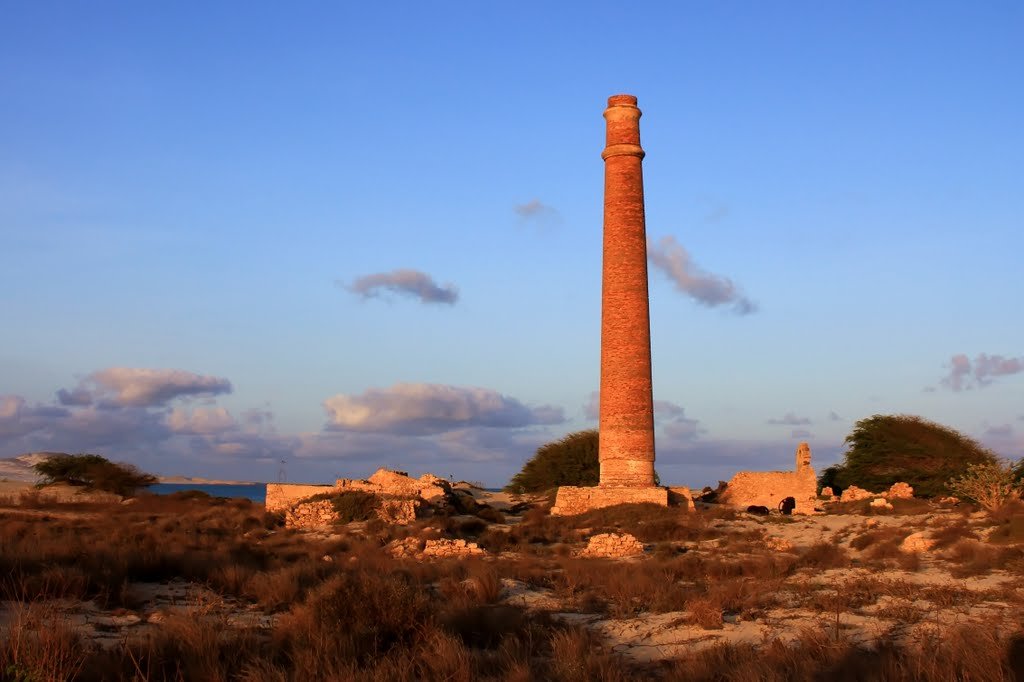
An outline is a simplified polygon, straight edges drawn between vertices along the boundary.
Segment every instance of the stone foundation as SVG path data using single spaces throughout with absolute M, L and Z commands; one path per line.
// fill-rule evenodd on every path
M 648 503 L 663 506 L 669 506 L 669 490 L 663 487 L 610 487 L 602 486 L 588 487 L 562 486 L 557 490 L 555 505 L 551 510 L 551 515 L 577 515 L 592 510 L 622 504 Z

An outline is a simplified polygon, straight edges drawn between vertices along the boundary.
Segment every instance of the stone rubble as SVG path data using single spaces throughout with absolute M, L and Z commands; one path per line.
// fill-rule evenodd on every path
M 839 501 L 844 502 L 857 501 L 874 497 L 876 494 L 853 485 L 851 485 L 843 491 Z
M 890 511 L 894 509 L 893 505 L 884 498 L 879 497 L 879 498 L 872 499 L 869 506 L 874 509 Z
M 587 547 L 580 552 L 578 556 L 587 557 L 621 558 L 638 555 L 644 553 L 644 546 L 633 535 L 625 533 L 605 533 L 592 536 L 589 540 Z

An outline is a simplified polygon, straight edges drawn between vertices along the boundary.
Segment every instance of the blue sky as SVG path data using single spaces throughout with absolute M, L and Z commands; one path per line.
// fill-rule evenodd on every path
M 661 258 L 650 274 L 655 397 L 659 402 L 657 468 L 666 482 L 703 486 L 744 468 L 788 468 L 798 441 L 809 440 L 818 468 L 837 460 L 854 421 L 875 413 L 912 413 L 961 429 L 1009 457 L 1024 456 L 1024 345 L 1020 277 L 1024 240 L 1023 9 L 1019 3 L 702 3 L 307 3 L 298 8 L 269 3 L 34 3 L 8 4 L 0 32 L 0 457 L 41 449 L 99 452 L 161 473 L 273 480 L 283 458 L 291 481 L 367 475 L 380 465 L 502 484 L 541 443 L 593 424 L 586 409 L 598 384 L 603 113 L 607 96 L 625 91 L 640 98 L 649 238 Z

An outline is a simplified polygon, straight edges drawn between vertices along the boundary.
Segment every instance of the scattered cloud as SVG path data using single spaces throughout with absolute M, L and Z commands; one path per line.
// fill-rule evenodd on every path
M 191 410 L 180 408 L 173 409 L 167 416 L 165 422 L 172 433 L 185 434 L 206 435 L 217 434 L 237 428 L 237 422 L 224 407 L 214 407 L 212 408 L 198 408 Z
M 794 426 L 809 425 L 813 422 L 808 418 L 800 417 L 791 412 L 787 412 L 783 417 L 770 419 L 766 422 L 771 425 L 785 425 Z
M 730 306 L 735 314 L 746 315 L 757 311 L 757 304 L 742 295 L 732 280 L 726 277 L 704 272 L 694 263 L 686 249 L 671 236 L 667 236 L 656 242 L 650 241 L 648 245 L 648 258 L 652 265 L 660 270 L 674 283 L 676 288 L 701 304 L 709 307 Z
M 810 438 L 814 435 L 809 431 L 805 429 L 795 429 L 791 431 L 791 438 L 796 439 Z
M 954 391 L 969 390 L 975 388 L 982 388 L 991 384 L 996 377 L 1006 376 L 1024 372 L 1024 357 L 1009 357 L 980 353 L 972 362 L 966 354 L 958 354 L 951 357 L 949 374 L 939 381 L 942 385 Z
M 990 438 L 1011 438 L 1014 434 L 1014 429 L 1012 425 L 1008 424 L 1002 424 L 987 427 L 984 433 L 984 436 Z
M 593 421 L 598 420 L 600 415 L 599 410 L 599 391 L 594 391 L 590 393 L 588 400 L 583 407 L 583 412 L 586 419 Z
M 834 411 L 830 411 L 828 417 L 829 420 L 834 422 L 841 421 L 842 421 L 842 417 L 839 415 Z
M 555 208 L 542 202 L 536 198 L 524 204 L 519 204 L 514 207 L 514 211 L 524 220 L 532 220 L 544 222 L 556 221 L 560 219 L 560 214 Z
M 71 390 L 61 389 L 57 390 L 58 401 L 61 405 L 70 406 L 86 406 L 91 405 L 93 401 L 93 397 L 91 392 L 83 388 L 79 387 Z
M 210 396 L 231 393 L 232 385 L 226 378 L 201 375 L 181 370 L 115 367 L 91 373 L 73 390 L 61 389 L 57 392 L 58 402 L 65 406 L 88 406 L 101 401 L 105 406 L 132 407 L 151 407 L 164 405 L 179 397 Z
M 346 289 L 366 299 L 378 297 L 384 291 L 419 299 L 423 303 L 441 303 L 451 305 L 457 301 L 459 293 L 456 287 L 450 283 L 440 286 L 428 274 L 412 269 L 398 269 L 390 272 L 369 274 L 358 278 Z
M 565 419 L 562 408 L 550 406 L 528 407 L 517 400 L 489 389 L 471 388 L 425 383 L 401 383 L 386 389 L 369 389 L 360 395 L 340 394 L 327 399 L 323 403 L 330 419 L 329 428 L 411 435 L 433 434 L 469 427 L 518 428 L 535 425 L 561 424 Z

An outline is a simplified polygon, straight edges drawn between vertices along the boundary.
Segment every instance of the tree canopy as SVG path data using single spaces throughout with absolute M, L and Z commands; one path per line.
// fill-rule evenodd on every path
M 914 415 L 874 415 L 857 422 L 845 441 L 848 446 L 843 462 L 823 470 L 819 484 L 841 489 L 854 485 L 879 493 L 896 482 L 903 481 L 913 486 L 916 495 L 930 497 L 949 493 L 945 485 L 950 479 L 963 475 L 971 464 L 988 464 L 997 461 L 995 454 L 974 440 L 955 430 Z
M 600 478 L 599 451 L 599 435 L 597 429 L 589 429 L 568 434 L 560 439 L 541 446 L 534 455 L 504 488 L 508 492 L 520 493 L 529 492 L 539 492 L 562 486 L 579 486 L 586 487 L 598 485 Z M 660 478 L 655 471 L 654 476 L 656 486 L 660 484 Z
M 55 454 L 34 465 L 36 472 L 42 476 L 45 483 L 62 483 L 110 492 L 125 496 L 134 494 L 138 488 L 150 486 L 158 481 L 155 476 L 141 472 L 136 466 L 129 464 L 111 462 L 101 455 L 91 454 Z
M 510 492 L 539 492 L 563 485 L 580 486 L 595 486 L 599 483 L 598 431 L 593 429 L 571 433 L 556 441 L 542 445 L 531 459 L 527 461 L 522 470 L 514 476 L 505 489 Z

